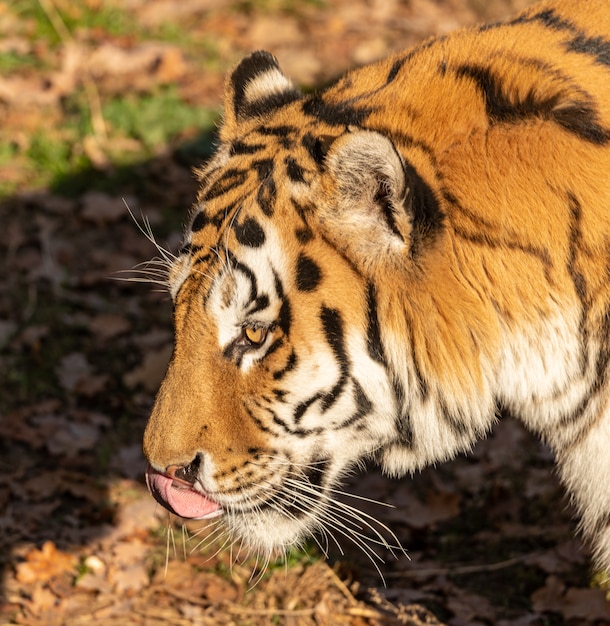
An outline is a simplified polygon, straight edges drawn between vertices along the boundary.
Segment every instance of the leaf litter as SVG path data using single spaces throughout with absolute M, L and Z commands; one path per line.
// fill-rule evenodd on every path
M 182 523 L 161 510 L 144 488 L 140 439 L 155 392 L 171 353 L 171 307 L 166 293 L 116 278 L 139 277 L 137 265 L 159 253 L 138 229 L 125 207 L 149 219 L 162 245 L 176 250 L 182 222 L 197 190 L 190 170 L 210 149 L 201 139 L 193 110 L 218 110 L 224 72 L 250 49 L 270 48 L 297 82 L 309 86 L 326 82 L 349 66 L 364 63 L 439 32 L 481 19 L 499 18 L 525 4 L 525 0 L 482 2 L 462 0 L 255 2 L 188 0 L 85 0 L 80 4 L 61 0 L 0 0 L 0 163 L 2 279 L 0 285 L 0 553 L 4 571 L 0 623 L 39 625 L 119 624 L 336 626 L 395 625 L 602 626 L 610 623 L 608 592 L 592 585 L 586 548 L 573 538 L 574 522 L 551 468 L 550 454 L 509 419 L 503 419 L 492 435 L 468 456 L 403 481 L 391 481 L 374 471 L 353 478 L 349 491 L 393 504 L 388 510 L 362 499 L 357 506 L 393 529 L 410 556 L 395 558 L 374 546 L 386 586 L 373 565 L 355 546 L 329 547 L 327 561 L 314 546 L 260 572 L 255 561 L 223 549 L 213 530 Z M 162 134 L 147 135 L 132 111 L 164 116 L 170 106 L 187 120 L 185 127 L 166 125 Z

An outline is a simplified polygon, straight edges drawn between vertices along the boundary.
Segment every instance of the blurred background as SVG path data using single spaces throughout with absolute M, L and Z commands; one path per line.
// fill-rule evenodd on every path
M 395 509 L 350 501 L 393 528 L 412 560 L 373 546 L 371 559 L 345 541 L 326 558 L 314 544 L 261 571 L 256 562 L 219 548 L 204 527 L 183 526 L 158 507 L 145 491 L 140 443 L 146 419 L 172 348 L 171 305 L 160 275 L 146 285 L 138 264 L 160 255 L 146 231 L 165 249 L 176 250 L 197 187 L 191 170 L 210 155 L 221 110 L 224 74 L 246 53 L 262 47 L 276 54 L 286 74 L 307 90 L 328 83 L 350 67 L 365 64 L 431 36 L 482 21 L 502 19 L 529 4 L 523 0 L 0 0 L 0 569 L 0 624 L 129 624 L 346 625 L 386 624 L 598 625 L 610 623 L 609 606 L 589 569 L 587 551 L 573 535 L 571 512 L 554 477 L 548 453 L 508 418 L 469 456 L 405 481 L 389 481 L 374 471 L 354 478 L 348 490 L 394 504 Z

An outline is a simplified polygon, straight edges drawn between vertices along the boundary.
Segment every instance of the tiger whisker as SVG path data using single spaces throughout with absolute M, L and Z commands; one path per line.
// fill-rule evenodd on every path
M 325 493 L 328 503 L 339 508 L 344 521 L 353 525 L 357 523 L 361 524 L 360 529 L 367 528 L 373 532 L 379 539 L 375 539 L 370 536 L 369 540 L 382 546 L 389 550 L 391 554 L 395 557 L 394 549 L 398 549 L 407 554 L 395 534 L 384 524 L 372 516 L 345 503 L 330 497 Z M 312 496 L 320 497 L 320 492 L 308 484 L 303 484 L 288 478 L 286 482 L 300 491 L 305 491 Z M 380 528 L 388 533 L 392 539 L 396 541 L 397 545 L 393 546 L 387 540 L 373 524 L 377 524 Z M 335 511 L 335 515 L 339 514 Z
M 374 562 L 373 556 L 383 563 L 383 558 L 375 553 L 366 541 L 378 542 L 348 526 L 346 521 L 354 525 L 353 521 L 338 517 L 332 514 L 327 507 L 322 507 L 317 499 L 306 496 L 304 499 L 302 492 L 293 492 L 288 491 L 281 494 L 283 496 L 287 493 L 295 498 L 296 502 L 292 502 L 291 505 L 306 513 L 314 512 L 320 521 L 325 523 L 325 529 L 329 532 L 329 527 L 346 537 L 356 545 Z M 285 503 L 277 499 L 277 493 L 265 502 L 284 515 L 289 515 L 284 506 Z M 309 504 L 310 508 L 305 507 L 304 504 Z M 320 496 L 319 492 L 315 492 L 315 495 Z
M 125 200 L 123 198 L 123 202 L 132 219 L 140 231 L 150 243 L 152 243 L 161 255 L 167 262 L 169 266 L 177 257 L 170 251 L 159 244 L 155 238 L 149 218 L 142 213 L 140 215 L 144 226 L 142 226 Z
M 385 586 L 385 580 L 382 573 L 375 559 L 383 563 L 383 558 L 375 552 L 366 542 L 372 540 L 367 536 L 348 527 L 339 519 L 329 514 L 328 510 L 320 509 L 318 501 L 310 498 L 309 503 L 313 505 L 311 509 L 306 508 L 299 503 L 299 509 L 308 514 L 313 510 L 317 513 L 320 524 L 324 524 L 326 531 L 336 540 L 330 528 L 350 541 L 359 548 L 372 564 L 378 573 Z M 283 514 L 287 514 L 279 502 L 279 507 L 271 506 Z

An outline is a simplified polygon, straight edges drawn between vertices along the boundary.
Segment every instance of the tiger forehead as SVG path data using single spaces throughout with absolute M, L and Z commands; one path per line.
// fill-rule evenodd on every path
M 306 213 L 311 207 L 316 177 L 322 168 L 317 158 L 320 140 L 308 133 L 298 134 L 297 129 L 281 125 L 269 127 L 242 137 L 223 147 L 219 155 L 200 175 L 203 183 L 190 229 L 191 243 L 209 247 L 216 245 L 223 247 L 227 245 L 229 236 L 235 235 L 238 243 L 252 247 L 259 247 L 264 241 L 264 233 L 260 223 L 266 219 L 274 219 L 281 210 L 283 226 L 295 219 L 305 227 Z
M 209 169 L 203 173 L 204 186 L 200 197 L 204 201 L 216 198 L 221 191 L 252 181 L 255 185 L 263 183 L 270 177 L 275 177 L 279 180 L 286 180 L 296 183 L 309 183 L 308 175 L 312 175 L 321 167 L 315 153 L 315 145 L 318 140 L 313 134 L 294 127 L 283 125 L 272 125 L 236 139 L 224 147 L 224 157 L 221 161 L 220 166 L 213 163 Z

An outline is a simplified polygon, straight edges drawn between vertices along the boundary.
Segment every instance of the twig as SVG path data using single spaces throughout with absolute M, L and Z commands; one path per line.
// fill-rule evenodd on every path
M 225 607 L 228 612 L 234 614 L 246 614 L 266 616 L 311 616 L 315 614 L 315 609 L 265 609 L 242 607 L 233 604 Z
M 89 106 L 94 137 L 98 140 L 103 139 L 107 139 L 107 129 L 103 114 L 100 96 L 96 84 L 90 76 L 88 68 L 85 68 L 82 80 Z M 69 44 L 75 45 L 75 41 L 64 21 L 53 0 L 38 0 L 39 4 L 62 42 Z
M 537 552 L 516 557 L 495 563 L 476 565 L 452 566 L 444 568 L 416 569 L 410 571 L 387 573 L 386 577 L 395 579 L 434 575 L 457 575 L 486 572 L 498 571 L 526 561 L 541 554 Z

